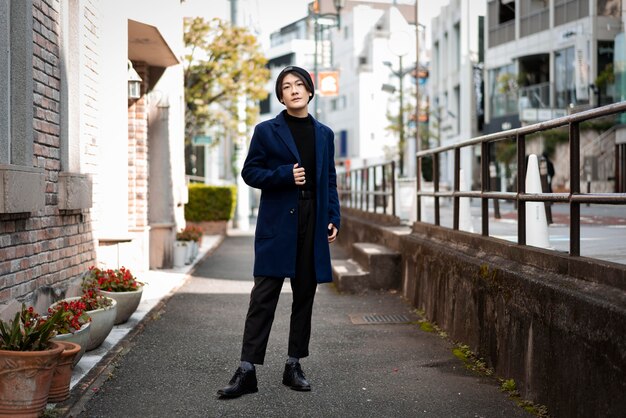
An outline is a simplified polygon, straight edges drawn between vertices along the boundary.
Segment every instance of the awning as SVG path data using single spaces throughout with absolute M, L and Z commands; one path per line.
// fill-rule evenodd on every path
M 128 58 L 133 61 L 141 61 L 146 63 L 151 66 L 160 67 L 167 67 L 175 65 L 179 63 L 179 61 L 157 28 L 153 26 L 142 23 L 129 19 L 128 22 Z

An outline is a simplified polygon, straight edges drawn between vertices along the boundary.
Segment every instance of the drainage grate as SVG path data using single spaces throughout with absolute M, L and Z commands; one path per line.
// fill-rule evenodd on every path
M 350 319 L 353 324 L 399 324 L 406 323 L 410 322 L 409 318 L 405 315 L 399 314 L 351 314 Z

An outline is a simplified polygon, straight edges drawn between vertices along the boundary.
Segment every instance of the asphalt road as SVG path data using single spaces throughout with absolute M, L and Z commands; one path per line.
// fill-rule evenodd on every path
M 361 295 L 343 295 L 336 293 L 330 285 L 320 285 L 316 299 L 310 357 L 302 360 L 302 366 L 312 386 L 312 392 L 296 392 L 282 385 L 281 380 L 286 351 L 291 298 L 288 281 L 281 297 L 268 347 L 265 365 L 256 367 L 260 392 L 231 400 L 219 400 L 215 391 L 226 384 L 238 365 L 242 332 L 252 281 L 252 236 L 227 237 L 215 252 L 198 264 L 191 277 L 145 325 L 142 331 L 134 336 L 125 353 L 111 363 L 110 372 L 101 384 L 83 395 L 81 417 L 379 417 L 530 417 L 500 390 L 497 381 L 471 372 L 452 353 L 453 344 L 431 332 L 422 331 L 413 321 L 419 318 L 397 293 L 372 293 Z M 409 323 L 355 325 L 350 316 L 367 313 L 405 315 Z

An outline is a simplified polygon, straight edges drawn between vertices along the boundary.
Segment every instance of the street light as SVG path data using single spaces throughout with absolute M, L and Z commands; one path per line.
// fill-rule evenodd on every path
M 132 62 L 128 59 L 127 65 L 128 87 L 128 99 L 131 100 L 139 99 L 141 96 L 141 85 L 142 79 L 134 68 Z
M 398 56 L 399 62 L 399 67 L 398 71 L 394 71 L 391 63 L 387 61 L 382 63 L 390 68 L 391 73 L 399 79 L 399 138 L 399 144 L 398 148 L 399 156 L 399 173 L 401 177 L 404 176 L 404 149 L 405 143 L 404 120 L 404 111 L 403 107 L 404 103 L 403 80 L 406 74 L 413 72 L 415 68 L 403 69 L 403 57 L 408 54 L 410 45 L 410 35 L 404 31 L 397 31 L 391 33 L 388 40 L 388 45 L 389 49 L 394 55 Z
M 333 3 L 336 13 L 327 13 L 319 14 L 319 1 L 315 0 L 312 4 L 312 12 L 314 19 L 314 43 L 315 47 L 314 58 L 314 81 L 315 87 L 317 90 L 318 82 L 318 48 L 320 27 L 324 28 L 327 27 L 333 28 L 334 27 L 340 30 L 341 26 L 341 11 L 345 6 L 345 0 L 333 0 Z M 314 100 L 314 114 L 316 119 L 319 118 L 319 112 L 318 95 L 315 95 Z

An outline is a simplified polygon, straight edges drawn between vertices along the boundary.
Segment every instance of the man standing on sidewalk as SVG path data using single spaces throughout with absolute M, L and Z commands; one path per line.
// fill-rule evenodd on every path
M 340 225 L 340 214 L 334 162 L 334 135 L 331 129 L 315 120 L 308 112 L 308 105 L 314 94 L 314 86 L 308 71 L 296 66 L 289 66 L 281 71 L 276 82 L 276 95 L 286 108 L 276 118 L 263 122 L 256 126 L 241 174 L 246 184 L 262 190 L 255 235 L 254 285 L 245 324 L 240 365 L 228 385 L 217 392 L 221 397 L 230 398 L 258 391 L 255 364 L 263 364 L 269 336 L 284 278 L 289 276 L 293 295 L 287 357 L 282 383 L 292 389 L 300 391 L 310 391 L 311 387 L 304 375 L 299 360 L 309 355 L 312 310 L 317 283 L 332 282 L 329 244 L 335 241 Z

